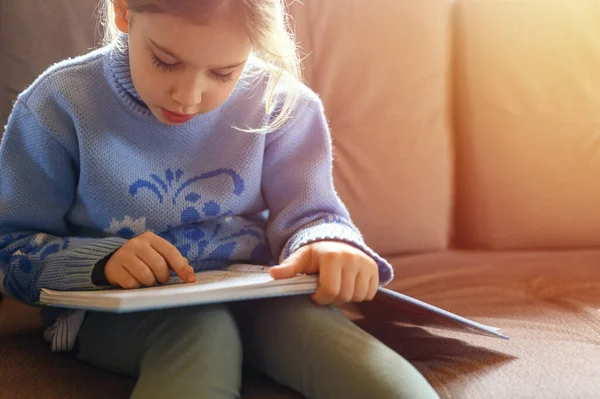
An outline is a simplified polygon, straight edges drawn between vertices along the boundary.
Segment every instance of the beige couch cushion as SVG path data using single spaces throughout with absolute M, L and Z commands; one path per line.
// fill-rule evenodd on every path
M 366 327 L 415 364 L 431 382 L 442 398 L 486 398 L 503 399 L 526 398 L 565 399 L 600 398 L 600 267 L 600 251 L 583 252 L 513 253 L 449 253 L 393 259 L 397 278 L 391 286 L 395 289 L 480 322 L 502 328 L 503 332 L 511 336 L 509 341 L 461 333 L 405 326 L 376 321 L 390 317 L 389 310 L 381 309 L 367 318 L 371 322 Z M 405 320 L 402 315 L 398 315 L 397 321 Z
M 307 82 L 323 99 L 332 130 L 335 148 L 335 180 L 337 188 L 368 243 L 384 255 L 429 250 L 439 250 L 447 247 L 451 208 L 451 160 L 449 116 L 449 8 L 447 0 L 383 0 L 372 2 L 361 0 L 330 1 L 306 0 L 292 4 L 291 10 L 296 22 L 297 35 L 306 58 L 304 63 Z
M 587 248 L 600 246 L 600 53 L 600 3 L 593 0 L 535 0 L 499 1 L 458 0 L 456 4 L 456 73 L 455 86 L 457 97 L 458 222 L 459 242 L 470 247 L 498 249 Z

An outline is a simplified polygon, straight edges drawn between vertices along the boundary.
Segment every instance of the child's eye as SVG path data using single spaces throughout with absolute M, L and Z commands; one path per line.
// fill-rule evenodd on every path
M 223 82 L 231 82 L 233 79 L 233 72 L 231 72 L 227 74 L 220 74 L 216 72 L 212 71 L 210 73 L 214 78 Z
M 155 66 L 155 67 L 160 68 L 166 71 L 171 71 L 178 65 L 176 64 L 170 64 L 165 62 L 160 59 L 155 55 L 152 55 L 152 61 Z

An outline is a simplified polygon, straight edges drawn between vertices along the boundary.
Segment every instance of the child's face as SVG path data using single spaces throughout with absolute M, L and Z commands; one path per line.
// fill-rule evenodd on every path
M 251 50 L 251 43 L 242 27 L 220 18 L 205 25 L 199 25 L 174 16 L 144 12 L 129 15 L 129 24 L 121 22 L 119 29 L 129 32 L 129 49 L 131 74 L 136 91 L 155 116 L 163 123 L 173 125 L 185 123 L 197 115 L 209 112 L 221 106 L 231 94 L 242 72 Z

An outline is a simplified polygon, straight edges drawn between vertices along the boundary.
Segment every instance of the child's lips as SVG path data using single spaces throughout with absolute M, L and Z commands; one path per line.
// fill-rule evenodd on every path
M 169 122 L 179 124 L 184 123 L 190 120 L 196 116 L 196 114 L 181 114 L 170 111 L 164 108 L 161 108 L 162 112 L 164 116 Z

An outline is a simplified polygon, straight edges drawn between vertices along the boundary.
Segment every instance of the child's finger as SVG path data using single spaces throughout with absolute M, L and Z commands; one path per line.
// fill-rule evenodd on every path
M 357 270 L 353 267 L 346 267 L 341 269 L 341 281 L 339 293 L 332 303 L 335 305 L 341 305 L 349 302 L 353 299 L 355 292 L 355 285 L 357 278 Z
M 165 259 L 155 250 L 151 246 L 147 250 L 137 253 L 137 256 L 150 268 L 156 279 L 159 283 L 163 284 L 167 282 L 170 278 L 170 270 L 168 265 Z
M 156 285 L 157 281 L 151 269 L 139 258 L 133 255 L 124 261 L 124 268 L 139 282 L 143 285 L 148 287 Z
M 285 260 L 281 265 L 277 266 L 271 267 L 269 271 L 271 276 L 275 279 L 281 279 L 293 277 L 300 273 L 306 272 L 306 273 L 310 272 L 311 252 L 309 247 L 302 247 Z
M 181 255 L 178 249 L 166 240 L 158 236 L 154 235 L 150 245 L 166 260 L 170 268 L 185 282 L 189 282 L 191 283 L 196 281 L 196 279 L 193 268 L 188 263 L 187 259 Z
M 332 303 L 335 299 L 339 295 L 342 277 L 342 271 L 341 264 L 337 263 L 330 263 L 326 265 L 321 265 L 320 269 L 319 286 L 316 293 L 312 297 L 314 302 L 320 305 L 326 305 Z
M 354 293 L 351 301 L 356 302 L 362 302 L 366 299 L 369 292 L 370 286 L 370 274 L 360 273 L 356 277 L 354 287 Z
M 113 284 L 121 287 L 125 289 L 135 289 L 140 288 L 142 284 L 134 277 L 127 271 L 123 265 L 116 270 L 115 274 L 116 274 L 114 283 Z
M 372 300 L 376 295 L 378 291 L 379 287 L 379 275 L 377 274 L 373 276 L 372 275 L 369 281 L 369 290 L 367 295 L 366 300 Z

